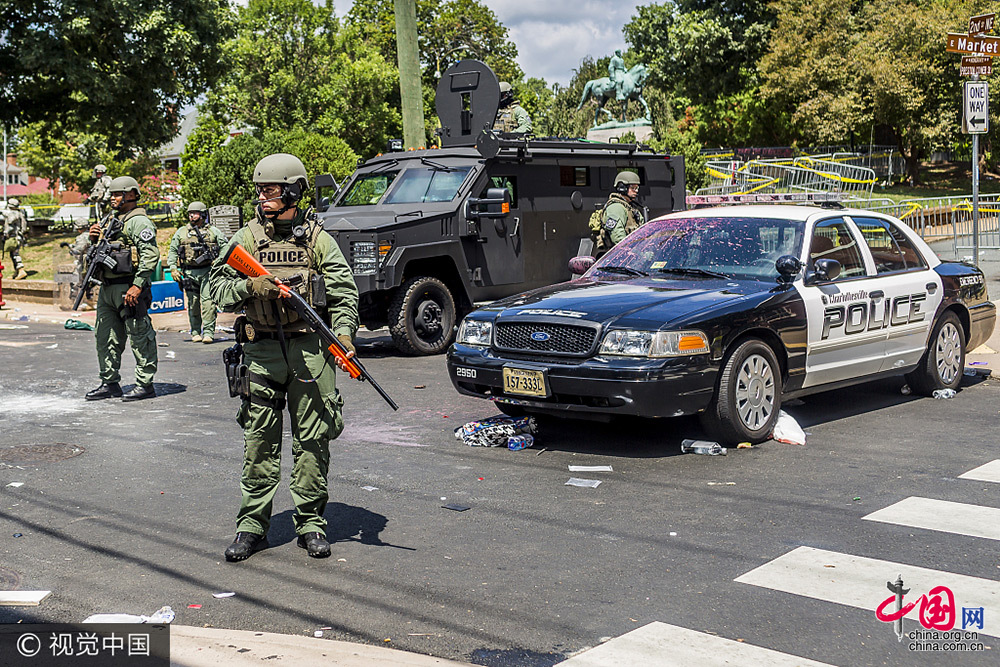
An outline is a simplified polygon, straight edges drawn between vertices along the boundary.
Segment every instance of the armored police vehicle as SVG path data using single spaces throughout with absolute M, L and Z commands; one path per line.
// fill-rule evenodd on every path
M 329 176 L 316 178 L 317 212 L 325 228 L 336 239 L 351 266 L 360 292 L 360 322 L 371 330 L 388 325 L 398 349 L 411 354 L 442 353 L 452 341 L 456 323 L 479 302 L 486 302 L 571 278 L 566 262 L 581 252 L 581 241 L 589 242 L 588 218 L 605 202 L 619 171 L 634 170 L 640 176 L 640 199 L 650 218 L 685 208 L 683 158 L 655 154 L 643 145 L 532 138 L 491 132 L 500 97 L 498 79 L 484 63 L 464 59 L 444 73 L 437 88 L 436 105 L 441 124 L 439 148 L 386 153 L 366 161 L 340 189 Z

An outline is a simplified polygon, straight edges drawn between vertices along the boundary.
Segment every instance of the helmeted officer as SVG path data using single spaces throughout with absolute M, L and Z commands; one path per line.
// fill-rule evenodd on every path
M 99 164 L 94 167 L 95 182 L 88 198 L 94 206 L 95 214 L 98 221 L 107 213 L 108 206 L 110 202 L 111 193 L 110 186 L 112 181 L 111 177 L 106 174 L 107 170 L 106 165 Z
M 159 258 L 155 226 L 138 205 L 140 194 L 139 185 L 133 177 L 121 176 L 110 182 L 110 205 L 123 225 L 121 230 L 108 239 L 112 244 L 111 258 L 115 268 L 103 265 L 95 273 L 101 284 L 97 300 L 95 334 L 101 385 L 85 395 L 87 400 L 97 400 L 120 396 L 125 402 L 155 397 L 153 379 L 157 366 L 157 347 L 155 333 L 148 312 L 151 301 L 151 279 Z M 135 386 L 123 395 L 119 382 L 121 359 L 127 335 L 135 358 Z M 104 232 L 102 226 L 95 223 L 90 228 L 90 241 L 95 244 Z
M 168 263 L 172 278 L 180 284 L 187 295 L 187 305 L 192 342 L 210 343 L 214 341 L 216 318 L 216 306 L 210 295 L 208 278 L 212 261 L 219 256 L 220 249 L 228 242 L 222 231 L 209 223 L 208 207 L 202 202 L 194 200 L 187 208 L 189 222 L 178 229 L 171 239 L 168 252 Z
M 4 256 L 10 255 L 15 271 L 14 280 L 21 280 L 28 277 L 20 254 L 27 232 L 27 220 L 24 213 L 20 208 L 20 203 L 18 199 L 12 198 L 7 200 L 6 207 L 3 213 L 3 239 L 0 243 L 2 250 L 0 257 L 0 264 Z
M 643 212 L 638 205 L 638 193 L 641 180 L 635 171 L 622 171 L 617 176 L 614 183 L 614 189 L 603 209 L 601 229 L 595 242 L 595 256 L 599 258 L 633 231 L 645 222 Z
M 246 322 L 242 336 L 245 362 L 249 369 L 249 386 L 237 418 L 244 430 L 245 454 L 241 479 L 242 502 L 237 517 L 235 541 L 224 551 L 227 561 L 241 561 L 265 546 L 274 495 L 280 480 L 280 454 L 282 435 L 282 409 L 287 405 L 291 421 L 293 465 L 289 487 L 296 509 L 294 520 L 299 545 L 313 557 L 327 557 L 332 552 L 326 538 L 325 508 L 328 500 L 327 479 L 330 442 L 343 430 L 342 400 L 336 388 L 336 378 L 319 336 L 311 332 L 295 311 L 282 305 L 275 277 L 286 280 L 329 322 L 330 327 L 353 355 L 353 338 L 358 326 L 358 292 L 350 268 L 338 246 L 309 211 L 298 206 L 309 185 L 305 169 L 299 158 L 288 154 L 271 154 L 260 161 L 253 170 L 257 196 L 257 216 L 235 234 L 229 245 L 240 244 L 274 275 L 247 279 L 225 264 L 225 253 L 211 266 L 210 292 L 217 304 L 226 311 L 245 310 Z
M 532 128 L 532 122 L 530 116 L 518 103 L 514 98 L 512 87 L 508 82 L 500 82 L 500 93 L 499 106 L 493 126 L 494 130 L 505 133 L 529 133 Z

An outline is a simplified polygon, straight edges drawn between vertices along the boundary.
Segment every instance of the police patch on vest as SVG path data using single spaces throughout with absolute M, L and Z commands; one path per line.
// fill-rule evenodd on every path
M 153 229 L 147 227 L 142 230 L 139 234 L 139 239 L 144 242 L 150 242 L 154 237 L 155 233 Z
M 609 217 L 604 224 L 605 229 L 609 231 L 615 229 L 620 223 L 620 221 L 614 218 Z
M 307 265 L 307 257 L 305 249 L 299 248 L 293 249 L 263 249 L 259 251 L 259 260 L 266 266 L 280 265 L 297 266 Z

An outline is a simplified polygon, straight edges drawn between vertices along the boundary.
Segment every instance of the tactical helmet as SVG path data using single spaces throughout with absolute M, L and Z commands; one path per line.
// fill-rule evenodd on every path
M 193 201 L 188 205 L 187 210 L 188 213 L 195 212 L 206 214 L 208 210 L 206 205 L 200 201 Z
M 308 179 L 305 168 L 301 160 L 294 155 L 283 153 L 276 153 L 268 156 L 259 161 L 253 170 L 253 182 L 257 184 L 269 184 L 278 183 L 290 185 L 300 182 L 303 190 L 308 187 Z
M 107 172 L 107 168 L 104 164 L 99 164 L 94 167 L 94 172 L 97 173 L 105 173 Z
M 513 100 L 513 92 L 510 83 L 506 82 L 500 82 L 499 85 L 500 92 L 499 105 L 502 108 L 510 105 Z
M 637 173 L 632 171 L 622 171 L 617 176 L 615 180 L 614 185 L 616 188 L 621 185 L 640 185 L 640 179 Z
M 19 208 L 20 203 L 18 199 L 14 198 L 10 198 L 7 203 L 7 207 L 11 209 L 15 209 Z
M 113 193 L 116 192 L 126 192 L 134 190 L 137 196 L 140 196 L 141 194 L 138 182 L 133 177 L 127 176 L 121 176 L 112 180 L 108 190 Z

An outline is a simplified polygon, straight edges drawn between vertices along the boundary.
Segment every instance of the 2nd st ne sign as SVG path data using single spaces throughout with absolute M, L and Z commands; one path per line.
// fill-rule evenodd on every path
M 1000 37 L 982 36 L 971 37 L 967 34 L 955 33 L 947 33 L 947 39 L 946 52 L 976 54 L 995 56 L 1000 55 Z

